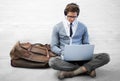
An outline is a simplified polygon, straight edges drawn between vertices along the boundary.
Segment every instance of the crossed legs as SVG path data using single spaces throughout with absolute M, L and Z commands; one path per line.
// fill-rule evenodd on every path
M 86 73 L 90 75 L 91 77 L 95 77 L 96 76 L 95 69 L 102 66 L 106 64 L 110 61 L 109 55 L 106 53 L 101 53 L 97 54 L 94 54 L 93 58 L 92 59 L 92 60 L 85 62 L 83 62 L 79 63 L 81 62 L 77 63 L 79 62 L 75 63 L 76 62 L 73 63 L 64 61 L 59 58 L 61 57 L 54 57 L 49 60 L 49 66 L 52 68 L 56 70 L 60 70 L 61 71 L 58 77 L 60 79 L 71 77 L 78 75 L 82 73 Z

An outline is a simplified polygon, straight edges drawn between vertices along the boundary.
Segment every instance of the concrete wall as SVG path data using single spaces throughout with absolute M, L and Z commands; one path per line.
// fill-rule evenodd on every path
M 119 54 L 120 45 L 120 27 L 119 29 L 120 23 L 120 15 L 119 17 L 120 11 L 120 1 L 118 0 L 0 0 L 0 58 L 9 58 L 9 53 L 14 44 L 18 41 L 25 42 L 30 41 L 28 42 L 34 43 L 39 42 L 44 44 L 45 43 L 50 43 L 51 37 L 51 32 L 54 25 L 63 19 L 64 15 L 63 12 L 65 7 L 67 3 L 72 2 L 74 2 L 80 5 L 81 12 L 79 18 L 78 16 L 78 20 L 79 20 L 85 24 L 88 28 L 90 36 L 90 42 L 93 44 L 95 44 L 95 53 L 104 52 L 111 53 L 109 54 L 113 57 L 115 57 L 115 54 Z

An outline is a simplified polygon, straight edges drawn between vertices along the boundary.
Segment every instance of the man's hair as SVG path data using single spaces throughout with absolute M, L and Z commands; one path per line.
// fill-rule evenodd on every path
M 69 3 L 66 7 L 64 11 L 64 15 L 67 15 L 69 11 L 70 12 L 77 12 L 77 17 L 79 14 L 80 10 L 78 5 L 74 3 Z

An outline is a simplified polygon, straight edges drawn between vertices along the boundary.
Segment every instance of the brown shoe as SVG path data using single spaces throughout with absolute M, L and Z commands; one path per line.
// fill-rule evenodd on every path
M 96 78 L 96 71 L 95 70 L 91 71 L 90 73 L 88 73 L 90 77 L 94 78 L 95 76 Z
M 63 80 L 61 79 L 68 78 L 72 78 L 74 75 L 72 71 L 67 71 L 69 72 L 65 71 L 61 71 L 58 76 L 58 79 Z

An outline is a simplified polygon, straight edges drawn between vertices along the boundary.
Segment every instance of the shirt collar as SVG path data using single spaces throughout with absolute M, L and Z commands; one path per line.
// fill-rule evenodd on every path
M 72 27 L 73 27 L 78 24 L 78 22 L 76 18 L 72 23 Z M 70 22 L 66 19 L 66 17 L 65 15 L 64 22 L 69 26 L 70 26 Z
M 64 27 L 67 35 L 69 36 L 70 33 L 69 32 L 70 22 L 65 18 L 67 17 L 64 17 L 63 22 Z M 76 30 L 78 26 L 77 27 L 78 23 L 77 19 L 76 18 L 72 24 L 73 33 L 72 37 L 74 35 Z

